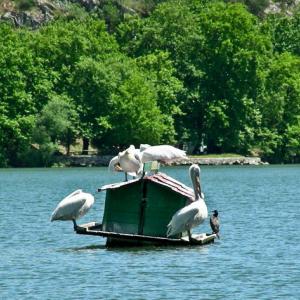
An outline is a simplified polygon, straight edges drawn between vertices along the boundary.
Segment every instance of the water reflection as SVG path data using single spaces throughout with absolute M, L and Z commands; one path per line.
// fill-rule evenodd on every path
M 107 248 L 104 244 L 96 245 L 92 244 L 94 245 L 89 245 L 80 247 L 76 247 L 66 248 L 58 249 L 57 252 L 64 252 L 92 252 L 100 250 L 106 250 Z

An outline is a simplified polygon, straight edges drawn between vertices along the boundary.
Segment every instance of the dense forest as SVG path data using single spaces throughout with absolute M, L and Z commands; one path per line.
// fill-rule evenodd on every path
M 135 9 L 139 3 L 139 13 L 134 13 L 131 8 L 116 5 L 115 1 L 106 1 L 105 9 L 91 10 L 73 4 L 68 14 L 57 14 L 54 19 L 36 28 L 25 26 L 16 26 L 5 20 L 0 22 L 0 166 L 48 166 L 53 162 L 52 158 L 64 149 L 67 155 L 72 145 L 81 140 L 85 151 L 91 145 L 101 154 L 114 154 L 130 144 L 137 146 L 141 143 L 158 144 L 166 143 L 184 147 L 191 153 L 197 154 L 201 145 L 207 145 L 207 153 L 221 153 L 232 152 L 247 155 L 258 155 L 271 162 L 292 162 L 300 159 L 300 9 L 293 5 L 293 10 L 264 14 L 266 1 L 169 0 L 161 1 L 135 1 Z M 20 6 L 25 1 L 16 1 Z

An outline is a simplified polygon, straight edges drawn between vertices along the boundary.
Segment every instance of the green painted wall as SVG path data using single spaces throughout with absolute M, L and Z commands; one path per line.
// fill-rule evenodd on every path
M 167 230 L 167 225 L 170 221 L 175 212 L 181 208 L 186 205 L 186 198 L 180 194 L 176 193 L 168 188 L 149 182 L 147 185 L 147 202 L 143 232 L 146 235 L 152 235 L 165 237 Z
M 103 230 L 121 233 L 141 234 L 155 236 L 166 237 L 167 226 L 175 212 L 187 204 L 187 198 L 178 193 L 175 192 L 168 188 L 149 181 L 140 181 L 115 189 L 106 190 L 106 197 L 104 214 L 103 219 Z M 143 194 L 147 196 L 143 206 Z
M 141 190 L 141 182 L 136 183 L 115 189 L 107 190 L 106 195 L 105 207 L 103 219 L 103 230 L 116 232 L 123 233 L 127 233 L 138 234 L 138 229 L 140 212 Z

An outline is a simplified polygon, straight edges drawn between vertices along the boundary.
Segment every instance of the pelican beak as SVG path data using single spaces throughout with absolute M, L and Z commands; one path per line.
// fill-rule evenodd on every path
M 122 172 L 123 171 L 119 164 L 116 164 L 114 167 L 115 171 L 120 172 Z
M 200 177 L 196 176 L 198 177 L 196 177 L 197 189 L 199 189 L 198 192 L 200 196 L 201 194 L 201 190 Z

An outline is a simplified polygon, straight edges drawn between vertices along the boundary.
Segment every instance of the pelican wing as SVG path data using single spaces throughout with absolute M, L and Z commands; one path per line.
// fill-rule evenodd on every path
M 157 146 L 151 146 L 145 149 L 142 153 L 142 162 L 145 163 L 145 162 L 157 160 L 158 161 L 169 162 L 174 161 L 178 159 L 182 159 L 187 157 L 185 151 L 179 149 L 172 146 L 166 145 L 159 145 Z
M 75 197 L 74 196 L 79 194 L 82 193 L 82 189 L 77 189 L 79 190 L 76 190 L 70 194 L 66 197 L 65 196 L 65 200 L 67 198 Z
M 190 229 L 192 226 L 193 221 L 195 217 L 198 213 L 199 212 L 198 208 L 191 207 L 191 205 L 189 205 L 184 207 L 175 213 L 172 218 L 170 222 L 167 226 L 168 226 L 167 235 L 168 237 L 185 231 Z
M 111 170 L 111 172 L 115 171 L 115 165 L 119 162 L 119 158 L 120 157 L 116 156 L 114 157 L 110 160 L 108 168 L 110 172 Z
M 148 144 L 140 144 L 140 150 L 141 152 L 150 147 L 150 145 Z
M 135 150 L 138 150 L 134 152 L 133 155 L 136 160 L 140 163 L 141 163 L 141 152 L 137 149 Z
M 136 171 L 136 175 L 140 175 L 142 173 L 143 169 L 143 164 L 141 158 L 142 154 L 137 148 L 138 152 L 137 150 L 134 154 L 135 159 L 138 161 L 139 165 L 139 169 Z

